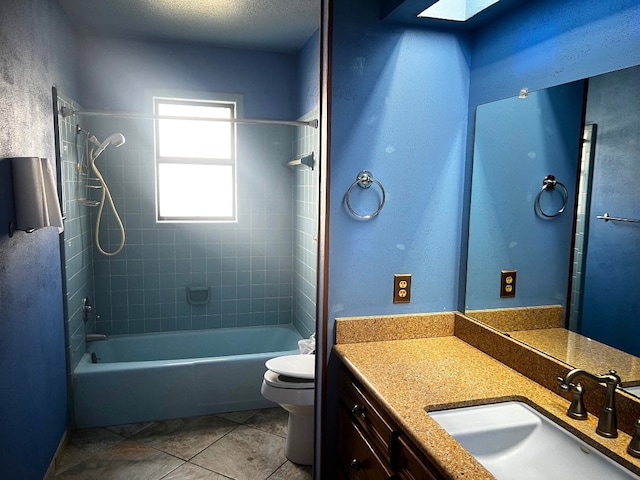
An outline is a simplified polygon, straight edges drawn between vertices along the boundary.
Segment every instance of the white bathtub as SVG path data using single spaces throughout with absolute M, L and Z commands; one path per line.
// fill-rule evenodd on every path
M 297 353 L 300 334 L 290 325 L 269 326 L 185 332 L 114 336 L 105 341 L 92 342 L 87 345 L 87 351 L 73 373 L 74 423 L 79 428 L 113 425 L 201 415 L 275 406 L 261 396 L 260 389 L 265 368 L 264 362 L 273 357 Z M 92 364 L 92 352 L 98 362 Z

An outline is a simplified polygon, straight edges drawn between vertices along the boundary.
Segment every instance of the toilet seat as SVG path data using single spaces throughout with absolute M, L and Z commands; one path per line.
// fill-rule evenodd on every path
M 265 383 L 275 388 L 292 389 L 314 389 L 314 379 L 302 379 L 279 374 L 269 370 L 267 370 L 264 375 L 264 379 Z
M 314 379 L 315 375 L 315 354 L 300 355 L 287 355 L 273 358 L 265 362 L 267 369 L 278 374 L 299 379 Z

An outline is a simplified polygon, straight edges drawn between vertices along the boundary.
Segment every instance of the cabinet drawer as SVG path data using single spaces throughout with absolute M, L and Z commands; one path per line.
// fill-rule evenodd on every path
M 382 414 L 382 408 L 364 394 L 362 389 L 348 373 L 343 370 L 340 376 L 340 396 L 343 407 L 349 412 L 349 417 L 361 428 L 363 432 L 379 450 L 384 456 L 386 461 L 389 461 L 391 454 L 391 447 L 393 440 L 396 435 L 398 430 L 390 420 Z
M 398 447 L 397 450 L 397 468 L 400 480 L 439 480 L 444 478 L 424 455 L 418 452 L 416 448 L 401 434 L 397 440 Z
M 394 474 L 389 467 L 378 455 L 375 450 L 369 443 L 357 425 L 350 420 L 350 413 L 343 408 L 339 408 L 338 452 L 338 462 L 341 475 L 345 478 L 357 480 L 388 480 L 394 477 Z

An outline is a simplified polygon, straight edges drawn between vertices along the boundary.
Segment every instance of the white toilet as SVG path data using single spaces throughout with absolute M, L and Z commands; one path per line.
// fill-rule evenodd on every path
M 315 354 L 306 354 L 304 355 L 289 355 L 270 359 L 265 364 L 268 370 L 264 374 L 261 390 L 262 395 L 267 399 L 278 404 L 289 412 L 287 441 L 285 456 L 294 463 L 302 465 L 311 465 L 313 461 L 314 417 L 314 394 Z

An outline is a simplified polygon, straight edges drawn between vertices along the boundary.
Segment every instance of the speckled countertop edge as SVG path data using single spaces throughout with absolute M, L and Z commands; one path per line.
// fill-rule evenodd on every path
M 454 334 L 455 316 L 453 312 L 440 313 L 392 315 L 366 317 L 349 317 L 336 319 L 336 343 L 354 343 L 389 340 L 394 340 L 429 337 L 449 336 Z
M 563 318 L 564 310 L 561 305 L 544 305 L 542 306 L 505 308 L 474 310 L 466 310 L 466 316 L 479 320 L 501 331 L 510 331 L 527 330 L 551 328 L 559 328 L 563 326 Z
M 350 370 L 374 395 L 403 429 L 451 479 L 490 479 L 495 478 L 428 415 L 425 409 L 432 410 L 518 399 L 525 401 L 590 443 L 600 444 L 598 449 L 621 462 L 625 466 L 640 475 L 640 461 L 625 454 L 630 437 L 621 431 L 617 439 L 603 439 L 595 434 L 597 419 L 590 415 L 587 421 L 572 420 L 566 416 L 568 401 L 456 337 L 451 336 L 397 340 L 372 341 L 365 343 L 338 344 L 333 348 Z

